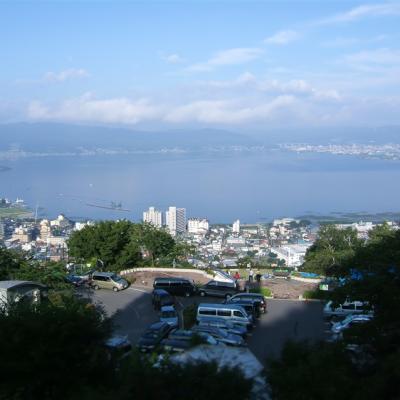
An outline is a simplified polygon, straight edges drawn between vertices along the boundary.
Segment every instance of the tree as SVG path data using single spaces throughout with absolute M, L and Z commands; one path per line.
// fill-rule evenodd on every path
M 351 228 L 341 229 L 337 228 L 333 225 L 323 225 L 318 232 L 318 238 L 312 246 L 307 251 L 305 257 L 305 261 L 302 267 L 304 271 L 312 272 L 323 275 L 329 274 L 334 267 L 343 263 L 354 255 L 356 250 L 361 246 L 362 242 L 361 240 L 357 238 L 357 232 Z
M 26 261 L 24 258 L 23 254 L 14 250 L 9 250 L 5 248 L 0 246 L 0 280 L 4 280 L 15 279 L 15 274 L 22 266 L 26 265 Z
M 0 313 L 0 351 L 1 355 L 0 372 L 0 398 L 20 400 L 31 399 L 60 399 L 79 398 L 78 394 L 84 386 L 97 385 L 101 387 L 110 383 L 113 376 L 113 368 L 111 368 L 103 345 L 110 332 L 110 324 L 95 307 L 88 306 L 71 298 L 63 307 L 57 307 L 49 303 L 44 303 L 34 306 L 23 304 L 15 305 L 8 309 L 6 313 Z

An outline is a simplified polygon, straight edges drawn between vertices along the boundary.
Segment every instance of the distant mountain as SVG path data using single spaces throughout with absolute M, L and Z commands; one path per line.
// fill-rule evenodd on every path
M 97 147 L 99 148 L 139 150 L 148 150 L 166 147 L 171 148 L 176 147 L 191 148 L 197 148 L 205 146 L 242 146 L 257 145 L 260 141 L 242 134 L 234 133 L 222 130 L 210 129 L 188 130 L 171 130 L 160 132 L 150 131 L 148 132 L 116 127 L 90 126 L 85 126 L 49 123 L 37 123 L 33 124 L 20 123 L 0 125 L 0 150 L 7 150 L 11 148 L 22 149 L 26 151 L 73 151 L 80 147 L 91 148 Z
M 181 129 L 158 131 L 142 131 L 121 127 L 90 126 L 54 123 L 16 123 L 0 125 L 0 151 L 5 151 L 10 149 L 34 152 L 62 152 L 75 151 L 80 148 L 90 149 L 97 148 L 107 149 L 142 150 L 146 151 L 164 148 L 182 148 L 190 150 L 215 147 L 250 146 L 260 146 L 273 147 L 283 143 L 334 144 L 360 143 L 367 144 L 400 143 L 400 126 L 393 126 L 373 128 L 322 128 L 274 129 L 266 127 L 264 131 L 247 131 L 235 132 L 219 129 Z

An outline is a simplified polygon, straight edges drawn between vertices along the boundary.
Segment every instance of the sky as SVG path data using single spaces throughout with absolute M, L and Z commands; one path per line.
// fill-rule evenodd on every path
M 243 129 L 271 127 L 318 127 L 400 125 L 400 2 L 314 1 L 157 1 L 3 1 L 0 6 L 0 123 L 21 121 L 38 122 L 51 121 L 73 123 L 121 125 L 136 128 L 207 127 Z

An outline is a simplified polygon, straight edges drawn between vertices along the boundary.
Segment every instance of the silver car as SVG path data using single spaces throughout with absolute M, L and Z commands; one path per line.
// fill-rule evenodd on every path
M 232 334 L 222 329 L 217 328 L 213 327 L 208 327 L 200 325 L 193 327 L 193 331 L 199 333 L 205 333 L 210 335 L 216 339 L 220 342 L 227 344 L 225 345 L 238 346 L 244 346 L 247 344 L 241 336 Z

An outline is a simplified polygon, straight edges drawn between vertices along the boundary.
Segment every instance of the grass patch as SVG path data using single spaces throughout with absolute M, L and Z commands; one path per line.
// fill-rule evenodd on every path
M 254 288 L 250 289 L 250 293 L 257 293 L 261 294 L 266 297 L 272 297 L 272 292 L 269 288 L 265 287 L 256 287 L 258 288 Z

